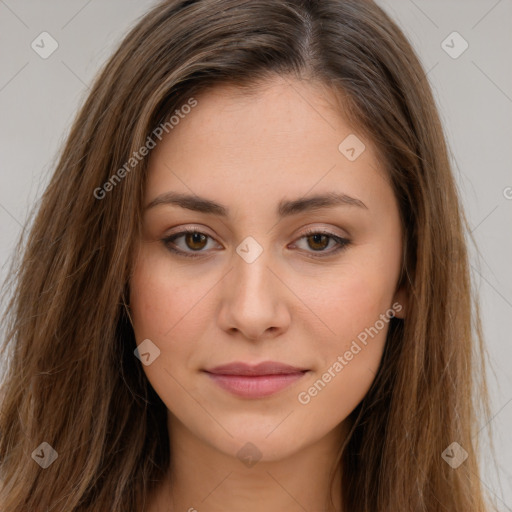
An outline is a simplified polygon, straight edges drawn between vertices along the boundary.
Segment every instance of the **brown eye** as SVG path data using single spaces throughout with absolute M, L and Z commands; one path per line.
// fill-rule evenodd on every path
M 191 229 L 174 234 L 161 240 L 167 249 L 172 252 L 181 256 L 194 258 L 207 255 L 210 251 L 204 250 L 207 247 L 209 239 L 213 241 L 213 238 L 201 232 Z M 314 257 L 330 256 L 344 249 L 350 244 L 350 240 L 345 239 L 328 232 L 314 231 L 312 230 L 303 234 L 299 240 L 307 240 L 307 248 L 302 250 L 309 253 L 314 252 L 319 253 Z M 329 246 L 330 242 L 334 242 L 330 250 L 326 250 Z M 177 241 L 183 239 L 181 246 Z
M 186 230 L 162 239 L 162 242 L 169 251 L 187 257 L 197 257 L 208 251 L 203 250 L 208 244 L 208 242 L 211 237 L 196 230 Z M 182 239 L 184 240 L 180 244 L 176 242 Z
M 184 235 L 185 242 L 187 245 L 187 247 L 193 250 L 200 250 L 204 248 L 206 244 L 207 236 L 201 233 L 197 232 L 190 232 Z
M 326 235 L 321 233 L 316 233 L 318 234 L 309 235 L 306 237 L 308 240 L 313 242 L 309 242 L 310 249 L 311 248 L 315 250 L 322 250 L 328 247 L 330 237 Z
M 302 249 L 311 256 L 311 252 L 316 253 L 313 257 L 325 257 L 333 255 L 347 248 L 351 242 L 348 239 L 342 238 L 330 232 L 325 232 L 312 229 L 302 234 L 298 241 L 306 240 L 306 247 Z M 329 250 L 328 250 L 330 242 L 334 242 Z M 299 247 L 300 247 L 296 242 L 295 245 Z

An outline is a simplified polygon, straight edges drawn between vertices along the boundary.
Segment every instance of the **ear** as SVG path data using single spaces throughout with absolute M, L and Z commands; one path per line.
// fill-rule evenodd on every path
M 393 303 L 392 307 L 395 312 L 395 317 L 397 318 L 404 319 L 406 315 L 408 299 L 407 301 L 407 291 L 405 285 L 403 285 L 397 289 L 393 298 Z

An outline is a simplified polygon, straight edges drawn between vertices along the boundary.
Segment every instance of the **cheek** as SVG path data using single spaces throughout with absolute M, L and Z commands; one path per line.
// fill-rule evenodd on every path
M 130 307 L 137 345 L 149 338 L 160 350 L 158 357 L 149 365 L 144 365 L 143 369 L 154 388 L 164 401 L 168 402 L 173 397 L 181 397 L 182 391 L 177 383 L 183 381 L 182 376 L 193 357 L 195 346 L 193 341 L 201 338 L 199 330 L 202 324 L 196 320 L 202 305 L 201 299 L 205 294 L 208 283 L 201 279 L 194 280 L 184 276 L 178 268 L 171 269 L 167 258 L 154 248 L 150 247 L 142 250 L 133 272 L 130 284 Z
M 354 264 L 348 263 L 331 272 L 324 278 L 317 279 L 315 284 L 308 281 L 298 282 L 295 289 L 304 302 L 315 315 L 306 315 L 313 319 L 314 323 L 318 323 L 324 334 L 324 347 L 330 347 L 329 351 L 336 350 L 345 350 L 352 340 L 367 328 L 373 326 L 390 307 L 392 302 L 394 291 L 394 274 L 378 266 L 365 263 Z
M 352 267 L 349 272 L 339 274 L 335 280 L 331 280 L 322 300 L 317 297 L 315 307 L 319 312 L 322 320 L 330 329 L 321 329 L 324 334 L 318 349 L 321 354 L 320 365 L 308 380 L 304 382 L 295 398 L 298 407 L 309 413 L 304 416 L 301 425 L 297 425 L 297 435 L 304 429 L 333 428 L 347 417 L 363 399 L 374 381 L 382 356 L 391 317 L 389 310 L 392 292 L 386 280 L 368 268 Z
M 190 399 L 182 386 L 186 381 L 188 392 L 193 392 L 195 383 L 187 381 L 186 376 L 189 370 L 188 365 L 193 358 L 195 347 L 193 340 L 200 339 L 197 316 L 205 292 L 202 280 L 194 281 L 184 277 L 179 268 L 171 270 L 168 259 L 153 247 L 143 248 L 133 272 L 130 283 L 130 308 L 137 345 L 149 338 L 161 351 L 151 364 L 141 366 L 151 385 L 170 410 L 185 410 L 190 407 Z
M 200 306 L 200 300 L 209 284 L 202 279 L 194 279 L 189 276 L 185 276 L 176 265 L 172 268 L 167 257 L 154 247 L 147 247 L 142 250 L 133 272 L 130 284 L 130 305 L 137 341 L 146 338 L 153 338 L 161 343 L 165 340 L 174 339 L 184 324 L 193 325 L 193 316 Z
M 323 421 L 333 425 L 345 418 L 365 396 L 375 378 L 383 353 L 391 317 L 390 308 L 393 298 L 395 273 L 393 268 L 386 267 L 386 263 L 379 259 L 371 260 L 361 258 L 357 263 L 347 262 L 335 272 L 331 272 L 328 280 L 322 280 L 322 286 L 308 287 L 304 286 L 301 291 L 306 302 L 321 321 L 317 330 L 317 335 L 312 334 L 313 338 L 321 340 L 317 347 L 319 365 L 308 381 L 302 387 L 296 401 L 319 417 L 323 417 Z

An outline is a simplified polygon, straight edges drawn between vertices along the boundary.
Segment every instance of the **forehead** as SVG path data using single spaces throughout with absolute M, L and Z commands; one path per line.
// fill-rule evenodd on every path
M 217 86 L 194 97 L 198 104 L 188 113 L 181 116 L 179 121 L 152 152 L 146 193 L 147 203 L 166 189 L 208 196 L 224 197 L 231 192 L 248 193 L 255 192 L 269 198 L 277 193 L 294 197 L 306 194 L 312 188 L 319 192 L 338 188 L 342 185 L 357 197 L 359 192 L 376 180 L 381 184 L 386 178 L 371 142 L 345 119 L 339 105 L 340 98 L 330 89 L 320 84 L 284 78 L 280 78 L 263 84 L 249 93 L 232 85 Z M 356 159 L 350 159 L 342 153 L 347 139 L 360 154 Z
M 268 133 L 273 138 L 264 142 L 276 144 L 284 138 L 292 139 L 305 133 L 311 135 L 314 130 L 323 139 L 328 131 L 334 133 L 340 130 L 349 129 L 340 95 L 323 83 L 278 76 L 247 88 L 238 87 L 232 84 L 218 85 L 195 96 L 198 105 L 194 110 L 174 133 L 195 130 L 200 136 L 209 131 L 208 135 L 228 136 L 239 142 L 245 141 L 244 133 L 251 137 L 251 142 L 257 142 Z M 278 138 L 272 136 L 278 133 Z

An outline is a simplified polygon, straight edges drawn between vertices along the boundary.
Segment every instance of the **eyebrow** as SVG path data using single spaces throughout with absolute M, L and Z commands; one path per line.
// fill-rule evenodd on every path
M 354 206 L 368 210 L 368 207 L 360 200 L 347 195 L 343 193 L 333 193 L 329 193 L 300 198 L 292 200 L 281 200 L 278 205 L 277 210 L 277 214 L 279 218 L 287 217 L 301 213 L 316 211 L 322 209 L 340 206 Z M 147 210 L 160 205 L 175 205 L 185 209 L 192 210 L 197 212 L 219 216 L 224 218 L 229 217 L 229 209 L 222 205 L 212 200 L 198 196 L 173 192 L 168 192 L 158 196 L 149 203 L 144 209 Z

